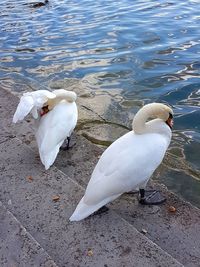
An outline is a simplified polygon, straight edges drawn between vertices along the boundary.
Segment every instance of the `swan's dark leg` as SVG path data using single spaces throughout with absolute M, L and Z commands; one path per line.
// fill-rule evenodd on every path
M 60 149 L 65 151 L 69 149 L 70 147 L 70 137 L 67 137 L 67 138 L 64 142 Z
M 73 139 L 72 137 L 72 142 L 69 141 L 71 141 L 71 137 L 67 137 L 67 138 L 63 144 L 60 149 L 65 151 L 71 148 L 76 144 L 75 140 L 73 140 L 74 138 Z
M 138 189 L 137 191 L 133 191 L 125 192 L 125 194 L 129 195 L 133 195 L 138 194 Z
M 93 215 L 99 215 L 108 211 L 110 209 L 105 206 L 104 206 L 102 207 L 92 214 Z
M 67 137 L 67 151 L 69 149 L 70 145 L 70 139 L 71 141 L 70 137 Z
M 165 198 L 161 195 L 159 191 L 153 190 L 144 191 L 146 190 L 144 189 L 140 189 L 139 192 L 139 203 L 145 205 L 157 205 L 162 203 L 166 201 L 166 198 Z

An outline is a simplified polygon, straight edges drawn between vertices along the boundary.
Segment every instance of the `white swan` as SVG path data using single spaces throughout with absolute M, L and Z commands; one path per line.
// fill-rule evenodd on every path
M 108 203 L 112 201 L 124 193 L 133 190 L 140 189 L 140 202 L 143 204 L 153 204 L 145 198 L 145 193 L 144 189 L 150 177 L 162 161 L 171 139 L 172 116 L 173 112 L 171 108 L 163 104 L 158 103 L 146 104 L 135 116 L 132 127 L 134 129 L 118 139 L 105 150 L 98 162 L 93 172 L 87 187 L 85 194 L 81 200 L 70 218 L 70 221 L 78 221 L 87 217 Z M 148 118 L 157 118 L 152 120 L 147 122 Z
M 78 116 L 77 107 L 75 101 L 77 97 L 75 92 L 69 91 L 63 89 L 59 89 L 52 92 L 45 90 L 41 90 L 29 93 L 26 93 L 21 97 L 20 102 L 14 115 L 13 120 L 14 123 L 18 121 L 23 119 L 27 114 L 31 112 L 34 118 L 38 118 L 38 110 L 40 115 L 38 120 L 38 125 L 35 134 L 38 146 L 41 161 L 44 165 L 46 170 L 53 164 L 56 158 L 60 148 L 67 137 L 68 141 L 68 147 L 69 145 L 70 136 L 76 125 Z

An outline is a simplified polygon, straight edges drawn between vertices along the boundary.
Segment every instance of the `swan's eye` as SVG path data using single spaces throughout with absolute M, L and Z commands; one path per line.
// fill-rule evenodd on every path
M 172 119 L 173 117 L 172 113 L 169 112 L 169 118 Z

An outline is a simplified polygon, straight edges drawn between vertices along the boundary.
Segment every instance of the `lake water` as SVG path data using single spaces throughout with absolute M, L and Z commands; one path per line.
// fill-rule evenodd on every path
M 158 179 L 175 192 L 200 207 L 200 90 L 200 59 L 200 1 L 182 1 L 178 0 L 172 1 L 106 0 L 108 1 L 74 0 L 49 0 L 49 4 L 35 9 L 30 1 L 5 0 L 1 1 L 0 18 L 0 85 L 11 90 L 20 92 L 32 88 L 36 90 L 42 86 L 50 87 L 57 82 L 64 85 L 69 81 L 78 81 L 79 91 L 87 89 L 94 98 L 98 95 L 112 96 L 112 107 L 115 112 L 109 117 L 110 121 L 118 120 L 120 125 L 130 125 L 132 116 L 143 104 L 155 101 L 169 103 L 175 111 L 175 120 L 173 140 L 163 167 L 165 169 Z M 105 105 L 105 113 L 109 115 L 109 110 Z

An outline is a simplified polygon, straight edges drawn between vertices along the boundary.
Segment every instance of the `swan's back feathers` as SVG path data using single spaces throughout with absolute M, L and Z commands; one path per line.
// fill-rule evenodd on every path
M 62 99 L 67 101 L 70 102 L 75 102 L 77 98 L 77 97 L 76 93 L 72 91 L 68 91 L 64 89 L 56 89 L 58 90 L 54 90 L 53 93 L 55 94 L 58 99 Z
M 39 90 L 37 91 L 24 93 L 22 97 L 21 98 L 14 115 L 13 118 L 13 122 L 15 123 L 18 121 L 22 120 L 31 112 L 34 118 L 37 119 L 38 117 L 38 109 L 41 109 L 46 102 L 50 99 L 52 99 L 56 97 L 56 95 L 46 90 Z
M 134 135 L 133 132 L 129 132 L 120 138 L 109 147 L 102 155 L 94 170 L 91 178 L 88 184 L 86 191 L 86 195 L 91 196 L 94 191 L 93 188 L 98 188 L 98 192 L 99 191 L 107 192 L 107 194 L 117 194 L 125 192 L 144 183 L 151 176 L 154 171 L 162 161 L 166 151 L 168 145 L 162 136 L 157 134 L 153 134 L 143 135 L 143 139 L 140 135 Z M 102 193 L 102 197 L 104 197 L 104 193 Z M 152 141 L 156 139 L 156 142 Z M 155 154 L 152 158 L 152 156 L 155 152 Z

